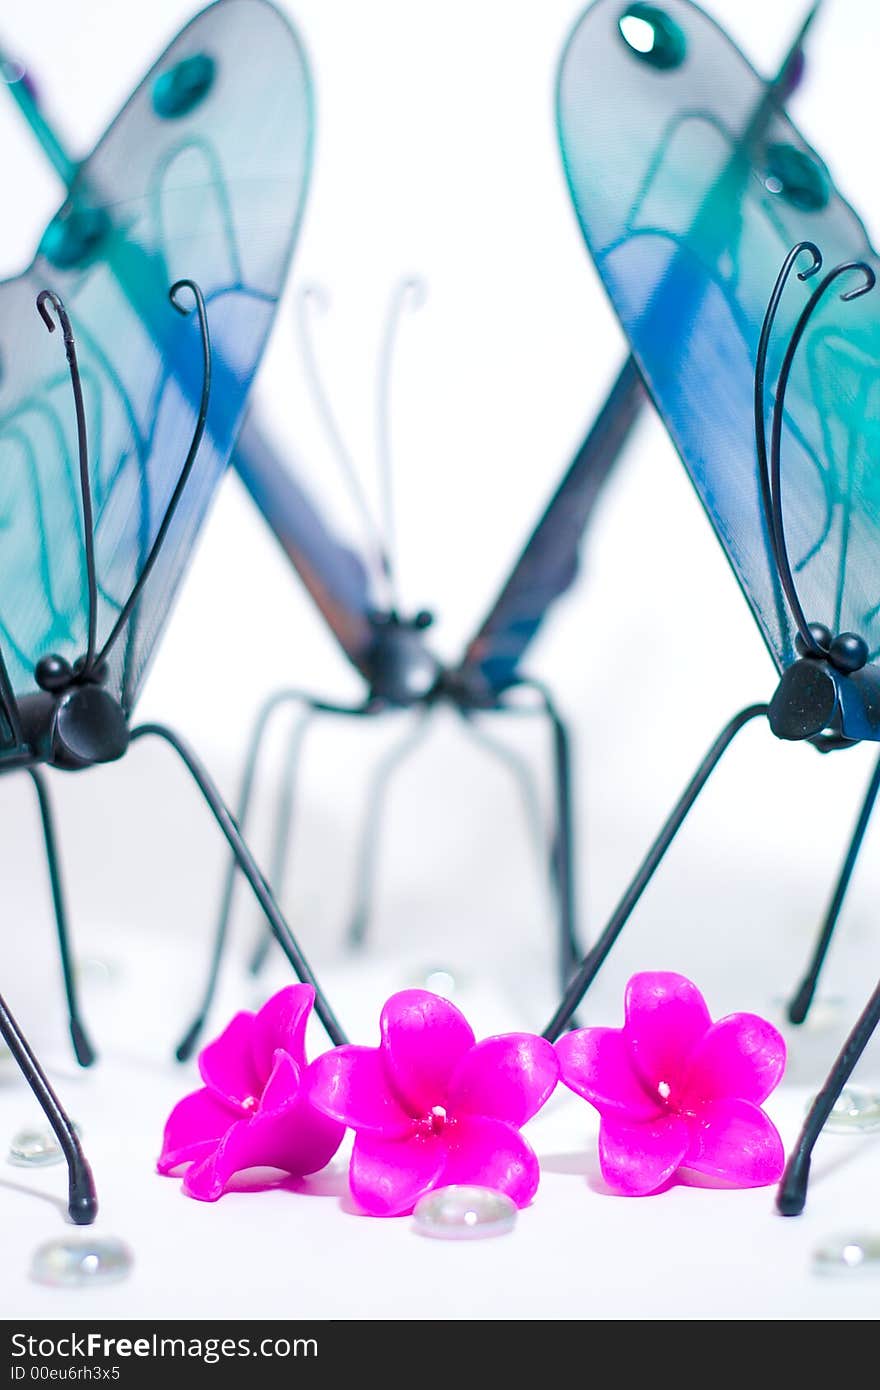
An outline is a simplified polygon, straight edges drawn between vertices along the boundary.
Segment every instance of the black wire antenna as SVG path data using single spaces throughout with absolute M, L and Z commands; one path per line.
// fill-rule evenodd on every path
M 180 475 L 144 564 L 103 645 L 97 649 L 97 581 L 94 530 L 94 516 L 88 460 L 88 442 L 82 386 L 73 329 L 62 299 L 51 290 L 42 290 L 37 298 L 37 308 L 49 331 L 54 332 L 56 325 L 47 306 L 52 304 L 62 329 L 75 407 L 84 534 L 84 547 L 88 598 L 87 649 L 77 664 L 75 673 L 82 680 L 98 674 L 137 604 L 161 550 L 193 468 L 205 430 L 209 405 L 212 375 L 212 356 L 206 306 L 201 289 L 192 279 L 178 279 L 169 289 L 169 298 L 174 309 L 185 317 L 192 311 L 180 300 L 180 292 L 186 288 L 193 296 L 201 343 L 203 375 L 199 407 L 191 441 Z M 4 693 L 0 675 L 0 696 Z
M 788 342 L 779 373 L 772 411 L 769 462 L 766 437 L 766 366 L 772 330 L 782 296 L 798 257 L 804 252 L 810 255 L 812 263 L 798 273 L 798 279 L 806 282 L 822 269 L 823 259 L 819 249 L 813 242 L 801 241 L 791 248 L 777 277 L 764 318 L 757 352 L 754 383 L 754 412 L 756 445 L 762 501 L 779 578 L 798 633 L 800 652 L 818 658 L 828 658 L 836 637 L 822 624 L 808 621 L 798 593 L 785 534 L 782 499 L 781 454 L 785 398 L 796 354 L 805 332 L 830 288 L 841 277 L 851 271 L 861 271 L 865 282 L 839 294 L 842 302 L 858 299 L 875 287 L 876 276 L 872 266 L 861 260 L 843 262 L 827 272 L 813 291 L 798 319 Z

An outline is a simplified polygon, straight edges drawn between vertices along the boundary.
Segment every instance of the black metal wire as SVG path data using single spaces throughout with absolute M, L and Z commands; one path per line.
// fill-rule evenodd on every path
M 786 349 L 778 379 L 771 424 L 770 457 L 770 484 L 774 546 L 780 578 L 792 615 L 806 649 L 815 655 L 824 655 L 824 649 L 815 641 L 798 595 L 785 537 L 781 490 L 781 444 L 785 397 L 796 352 L 809 322 L 830 286 L 843 275 L 852 270 L 863 271 L 866 283 L 840 295 L 841 301 L 848 302 L 870 291 L 876 283 L 876 276 L 870 265 L 863 261 L 851 261 L 840 264 L 827 273 L 813 292 L 797 321 Z
M 177 299 L 181 290 L 187 287 L 194 296 L 201 342 L 203 365 L 203 380 L 199 408 L 191 443 L 182 469 L 161 523 L 139 576 L 94 663 L 86 664 L 89 670 L 103 662 L 125 626 L 141 594 L 158 557 L 193 468 L 204 433 L 209 405 L 212 370 L 212 356 L 206 306 L 201 289 L 192 279 L 184 278 L 174 282 L 169 291 L 169 298 L 173 307 L 184 316 L 190 311 Z
M 194 753 L 176 733 L 165 725 L 153 722 L 139 726 L 131 732 L 131 743 L 148 736 L 159 737 L 175 751 L 189 773 L 211 811 L 229 846 L 241 871 L 247 879 L 271 926 L 273 933 L 300 981 L 311 985 L 315 991 L 315 1009 L 333 1045 L 343 1045 L 347 1039 L 326 998 L 314 973 L 308 963 L 282 914 L 266 881 L 229 810 L 209 775 Z
M 89 471 L 87 429 L 81 379 L 77 358 L 74 332 L 62 300 L 53 290 L 45 289 L 38 294 L 36 302 L 38 311 L 49 332 L 55 332 L 56 325 L 48 308 L 49 303 L 54 308 L 61 326 L 74 400 L 76 421 L 83 520 L 88 599 L 87 642 L 84 657 L 84 670 L 91 670 L 94 666 L 97 624 L 97 585 L 95 552 L 93 507 Z
M 878 985 L 846 1041 L 822 1087 L 811 1106 L 796 1144 L 789 1157 L 777 1192 L 776 1203 L 778 1211 L 785 1216 L 799 1215 L 805 1207 L 813 1148 L 858 1061 L 880 1022 L 880 985 Z
M 25 743 L 18 704 L 1 649 L 0 650 L 0 700 L 9 725 L 11 734 L 18 748 L 22 748 Z
M 77 1224 L 91 1224 L 97 1215 L 98 1205 L 94 1179 L 72 1122 L 62 1106 L 27 1041 L 2 998 L 0 998 L 0 1033 L 32 1092 L 47 1118 L 57 1138 L 67 1164 L 69 1185 L 68 1210 L 72 1221 Z
M 832 940 L 843 904 L 880 789 L 880 759 L 878 759 L 869 783 L 834 891 L 807 970 L 787 1008 L 787 1017 L 791 1023 L 798 1025 L 805 1021 L 813 1000 L 826 956 Z
M 41 820 L 53 903 L 65 995 L 67 1004 L 69 1029 L 77 1061 L 83 1067 L 90 1067 L 96 1059 L 96 1053 L 84 1026 L 79 1005 L 75 969 L 70 944 L 70 937 L 58 849 L 50 798 L 43 774 L 35 766 L 27 769 L 35 788 Z
M 769 707 L 765 704 L 755 704 L 745 708 L 730 720 L 713 743 L 664 825 L 600 937 L 581 963 L 543 1035 L 551 1041 L 557 1040 L 566 1028 L 662 860 L 696 800 L 724 753 L 740 730 L 757 717 L 766 716 Z
M 766 391 L 765 384 L 767 359 L 772 331 L 782 296 L 798 257 L 804 252 L 810 252 L 814 263 L 806 269 L 798 272 L 798 280 L 805 281 L 818 272 L 823 263 L 820 249 L 813 242 L 801 241 L 792 247 L 785 259 L 774 286 L 764 317 L 756 357 L 754 381 L 754 420 L 759 482 L 767 529 L 778 571 L 781 577 L 781 562 L 776 550 L 776 538 L 774 520 L 774 506 L 766 439 Z M 822 650 L 808 629 L 802 636 L 810 651 L 817 656 L 822 654 Z

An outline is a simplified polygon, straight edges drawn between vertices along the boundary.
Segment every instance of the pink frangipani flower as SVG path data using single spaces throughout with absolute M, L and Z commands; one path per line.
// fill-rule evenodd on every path
M 504 1192 L 520 1206 L 529 1204 L 539 1184 L 538 1159 L 518 1131 L 537 1112 L 556 1086 L 559 1070 L 555 1050 L 545 1039 L 522 1033 L 494 1036 L 477 1043 L 467 1020 L 451 1002 L 425 990 L 408 990 L 393 995 L 383 1007 L 380 1023 L 381 1042 L 377 1048 L 347 1045 L 325 1054 L 312 1063 L 304 1080 L 309 1099 L 319 1110 L 356 1131 L 349 1173 L 351 1192 L 363 1211 L 376 1216 L 406 1215 L 426 1191 L 453 1184 L 477 1184 Z
M 305 1032 L 315 995 L 313 987 L 298 983 L 276 993 L 258 1013 L 238 1012 L 221 1035 L 199 1053 L 199 1070 L 205 1086 L 178 1102 L 166 1124 L 158 1171 L 167 1175 L 182 1164 L 189 1164 L 183 1180 L 183 1192 L 201 1201 L 217 1201 L 235 1173 L 253 1167 L 273 1167 L 298 1177 L 322 1169 L 337 1152 L 345 1127 L 312 1108 L 301 1084 L 306 1069 Z
M 771 1024 L 752 1014 L 736 1013 L 713 1023 L 698 987 L 677 973 L 647 972 L 631 977 L 625 995 L 625 1023 L 621 1029 L 589 1028 L 569 1033 L 557 1042 L 561 1081 L 600 1111 L 599 1158 L 604 1180 L 620 1194 L 638 1196 L 658 1191 L 683 1167 L 742 1188 L 776 1183 L 785 1167 L 782 1139 L 761 1106 L 783 1076 L 786 1054 L 784 1039 Z

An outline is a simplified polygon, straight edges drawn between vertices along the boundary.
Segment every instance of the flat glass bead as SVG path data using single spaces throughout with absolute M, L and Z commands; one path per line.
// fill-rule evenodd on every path
M 504 1194 L 486 1187 L 466 1185 L 450 1185 L 428 1193 L 419 1200 L 414 1209 L 414 1227 L 420 1234 L 443 1239 L 475 1239 L 505 1234 L 513 1229 L 517 1215 L 517 1205 Z
M 424 988 L 438 995 L 451 1000 L 457 991 L 456 979 L 451 971 L 440 968 L 433 968 L 426 973 L 424 981 Z
M 87 956 L 80 959 L 77 963 L 76 969 L 78 979 L 84 984 L 90 985 L 105 986 L 118 982 L 123 973 L 118 960 L 99 956 Z
M 53 1287 L 92 1287 L 119 1282 L 127 1277 L 133 1265 L 133 1256 L 128 1247 L 118 1238 L 93 1236 L 77 1237 L 69 1236 L 48 1242 L 37 1249 L 31 1262 L 31 1278 L 36 1282 Z
M 825 1131 L 832 1133 L 865 1133 L 880 1129 L 880 1092 L 861 1087 L 846 1087 L 838 1098 L 824 1127 Z
M 880 1234 L 860 1234 L 829 1238 L 816 1249 L 813 1256 L 813 1268 L 816 1273 L 833 1276 L 850 1276 L 856 1273 L 877 1275 L 880 1271 Z
M 25 1128 L 19 1131 L 12 1139 L 6 1161 L 15 1166 L 28 1167 L 50 1166 L 64 1162 L 64 1155 L 56 1136 L 50 1127 L 42 1129 Z M 78 1126 L 73 1126 L 78 1134 Z

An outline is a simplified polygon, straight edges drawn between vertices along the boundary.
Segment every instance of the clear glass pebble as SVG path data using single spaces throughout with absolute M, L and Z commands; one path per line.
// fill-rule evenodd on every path
M 68 1236 L 48 1242 L 37 1249 L 31 1262 L 31 1278 L 36 1282 L 53 1287 L 65 1288 L 96 1287 L 125 1280 L 133 1265 L 133 1255 L 127 1246 L 118 1238 L 90 1236 L 80 1237 Z
M 836 1102 L 824 1127 L 825 1131 L 832 1133 L 865 1133 L 880 1129 L 880 1093 L 872 1089 L 861 1087 L 846 1087 Z
M 816 1273 L 835 1276 L 857 1273 L 880 1275 L 880 1234 L 863 1234 L 829 1238 L 815 1250 L 813 1257 L 813 1268 Z
M 475 1239 L 505 1234 L 513 1229 L 517 1215 L 517 1205 L 504 1194 L 490 1188 L 466 1185 L 451 1185 L 428 1193 L 419 1200 L 414 1209 L 414 1227 L 421 1234 L 435 1238 L 454 1239 Z
M 50 1127 L 42 1129 L 25 1128 L 19 1131 L 11 1141 L 7 1159 L 11 1165 L 23 1167 L 39 1167 L 50 1166 L 64 1162 L 64 1155 L 56 1136 Z M 74 1128 L 78 1134 L 80 1128 L 74 1124 Z
M 442 997 L 450 999 L 455 995 L 457 988 L 456 980 L 454 976 L 448 969 L 434 968 L 427 971 L 424 981 L 424 988 Z
M 118 982 L 123 973 L 119 961 L 108 957 L 95 955 L 82 957 L 77 963 L 76 970 L 78 979 L 85 985 L 94 985 L 98 987 L 110 986 Z

